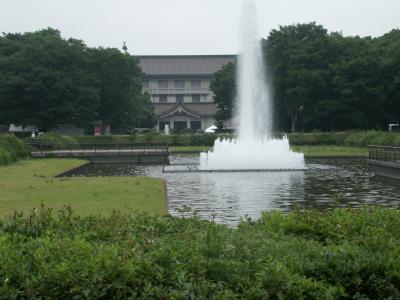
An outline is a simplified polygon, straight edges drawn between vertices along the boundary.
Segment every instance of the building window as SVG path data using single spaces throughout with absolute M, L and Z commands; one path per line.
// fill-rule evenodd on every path
M 167 101 L 167 95 L 159 95 L 159 102 L 162 103 L 166 103 Z
M 160 80 L 159 79 L 158 84 L 159 89 L 167 89 L 168 87 L 168 81 L 166 80 Z
M 199 80 L 192 80 L 191 83 L 191 88 L 194 89 L 200 89 L 201 87 L 201 81 Z
M 184 96 L 182 95 L 176 95 L 176 102 L 179 103 L 183 103 L 184 101 Z
M 178 132 L 182 130 L 187 128 L 187 121 L 174 121 L 174 129 Z
M 200 95 L 192 95 L 192 102 L 195 103 L 199 103 L 200 101 Z
M 143 87 L 145 88 L 149 88 L 149 81 L 148 80 L 144 80 L 142 83 Z
M 175 83 L 175 88 L 179 89 L 183 89 L 184 87 L 184 81 L 182 80 L 176 80 Z
M 190 124 L 190 128 L 196 131 L 201 129 L 201 121 L 191 121 Z

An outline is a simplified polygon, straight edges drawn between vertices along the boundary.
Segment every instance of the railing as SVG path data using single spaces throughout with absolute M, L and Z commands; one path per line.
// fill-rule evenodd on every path
M 400 147 L 388 146 L 370 145 L 368 146 L 369 152 L 369 159 L 375 160 L 392 162 L 396 162 L 400 163 Z
M 138 153 L 169 153 L 169 145 L 166 143 L 147 142 L 145 143 L 132 142 L 126 143 L 95 143 L 73 144 L 57 144 L 42 142 L 26 142 L 27 145 L 31 147 L 33 153 L 47 154 L 63 152 L 61 153 L 102 153 L 106 152 L 115 153 L 127 153 L 131 152 Z

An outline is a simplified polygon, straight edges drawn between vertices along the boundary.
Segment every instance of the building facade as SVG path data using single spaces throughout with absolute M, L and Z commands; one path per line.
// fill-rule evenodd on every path
M 210 89 L 210 85 L 215 73 L 224 65 L 235 60 L 235 55 L 204 55 L 188 56 L 136 56 L 139 60 L 139 65 L 144 73 L 143 84 L 144 89 L 149 93 L 151 100 L 155 108 L 155 113 L 158 121 L 155 129 L 163 131 L 167 124 L 170 128 L 178 131 L 189 128 L 195 131 L 207 128 L 215 124 L 215 114 L 217 109 L 214 99 L 214 95 Z

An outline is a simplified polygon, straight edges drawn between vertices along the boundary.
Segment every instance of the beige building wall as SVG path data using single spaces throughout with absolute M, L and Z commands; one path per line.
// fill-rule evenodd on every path
M 151 101 L 155 103 L 159 103 L 159 95 L 167 95 L 167 103 L 176 103 L 176 95 L 183 95 L 185 103 L 192 103 L 192 95 L 200 95 L 200 102 L 214 102 L 214 96 L 210 88 L 211 79 L 193 77 L 189 79 L 153 79 L 145 80 L 144 85 L 144 90 L 148 92 L 150 96 Z M 184 88 L 175 88 L 175 80 L 184 80 Z M 200 88 L 192 88 L 191 84 L 192 80 L 200 80 Z M 159 85 L 159 80 L 168 82 L 168 88 L 161 88 Z

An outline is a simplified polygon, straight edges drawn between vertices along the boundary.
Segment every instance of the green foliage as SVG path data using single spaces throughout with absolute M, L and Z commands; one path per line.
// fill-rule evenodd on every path
M 331 133 L 324 132 L 302 133 L 296 133 L 288 135 L 291 145 L 335 145 L 342 146 L 365 147 L 369 145 L 400 145 L 400 133 L 396 132 L 386 132 L 372 130 L 368 131 L 357 131 L 335 132 L 329 132 Z
M 210 88 L 213 92 L 215 96 L 214 97 L 215 102 L 218 106 L 218 110 L 216 114 L 216 119 L 219 124 L 219 127 L 223 127 L 223 121 L 230 119 L 232 117 L 232 113 L 234 100 L 236 93 L 236 64 L 232 63 L 228 63 L 215 73 L 215 77 L 210 86 Z
M 394 30 L 380 37 L 374 38 L 346 37 L 336 32 L 329 33 L 325 28 L 315 23 L 282 26 L 271 31 L 266 39 L 262 40 L 264 56 L 267 66 L 267 76 L 272 84 L 272 93 L 274 100 L 275 122 L 277 130 L 294 132 L 295 130 L 310 131 L 314 130 L 333 131 L 355 129 L 386 129 L 388 123 L 398 123 L 400 112 L 400 102 L 395 99 L 400 99 L 400 75 L 397 67 L 400 63 L 400 30 Z M 235 65 L 227 65 L 217 73 L 211 87 L 216 96 L 215 100 L 221 109 L 216 118 L 221 121 L 230 119 L 235 90 Z
M 130 55 L 121 53 L 118 49 L 103 48 L 89 49 L 89 55 L 92 66 L 98 79 L 98 83 L 97 87 L 100 95 L 100 103 L 97 109 L 97 118 L 105 124 L 111 124 L 113 130 L 137 126 L 141 120 L 143 126 L 147 125 L 151 127 L 154 125 L 154 109 L 150 101 L 149 94 L 142 94 L 142 85 L 141 78 L 143 74 L 138 65 L 138 61 Z
M 326 90 L 328 77 L 328 66 L 330 62 L 334 57 L 327 30 L 320 25 L 313 23 L 299 24 L 287 26 L 280 26 L 278 30 L 272 30 L 266 40 L 264 40 L 265 59 L 269 66 L 272 77 L 276 111 L 289 118 L 291 132 L 295 131 L 297 123 L 301 114 L 310 109 L 312 104 L 315 100 L 322 101 L 327 100 Z M 276 120 L 281 123 L 286 120 Z
M 13 162 L 11 154 L 6 150 L 2 148 L 0 148 L 0 166 L 5 165 L 7 165 Z
M 142 74 L 136 59 L 125 53 L 121 53 L 118 49 L 100 48 L 88 48 L 83 41 L 74 39 L 63 39 L 59 31 L 49 28 L 38 32 L 19 34 L 6 34 L 0 35 L 0 109 L 0 124 L 6 124 L 37 125 L 40 129 L 46 131 L 59 124 L 72 124 L 85 128 L 92 128 L 95 121 L 100 121 L 114 129 L 125 128 L 135 125 L 136 120 L 144 122 L 153 118 L 153 111 L 147 95 L 142 94 L 141 78 Z
M 286 215 L 279 212 L 264 213 L 259 221 L 243 220 L 236 229 L 194 218 L 180 218 L 114 213 L 107 217 L 74 217 L 69 207 L 59 211 L 58 216 L 43 207 L 25 217 L 17 213 L 0 222 L 0 293 L 5 299 L 17 295 L 22 298 L 111 298 L 164 299 L 186 298 L 247 299 L 371 299 L 398 298 L 400 294 L 400 211 L 374 207 L 359 209 L 334 209 L 330 211 L 295 211 Z
M 99 136 L 91 136 L 73 137 L 80 143 L 98 143 L 139 142 L 169 143 L 172 146 L 212 146 L 217 138 L 232 138 L 234 135 L 224 134 L 179 134 L 165 135 L 159 132 L 151 132 L 149 133 L 133 135 L 121 135 Z
M 205 146 L 209 147 L 214 145 L 215 140 L 219 138 L 228 139 L 236 138 L 234 134 L 178 134 L 166 135 L 161 132 L 152 132 L 134 135 L 82 136 L 71 137 L 52 133 L 43 135 L 39 138 L 34 139 L 35 141 L 39 140 L 57 144 L 95 143 L 127 143 L 131 142 L 144 143 L 148 142 L 152 143 L 167 143 L 171 146 Z M 294 133 L 288 135 L 289 140 L 291 145 L 295 146 L 302 145 L 310 146 L 329 145 L 359 147 L 365 147 L 369 145 L 400 145 L 400 133 L 396 132 L 386 132 L 372 130 L 368 131 L 355 131 L 333 132 Z M 281 137 L 281 134 L 276 134 L 277 137 Z
M 290 120 L 281 117 L 278 121 L 280 128 L 287 128 L 290 121 L 292 133 L 296 125 L 306 130 L 318 129 L 325 130 L 363 129 L 386 128 L 388 123 L 397 122 L 400 109 L 398 102 L 393 100 L 398 96 L 397 83 L 398 73 L 393 66 L 399 64 L 400 30 L 395 30 L 379 38 L 344 37 L 340 34 L 335 32 L 330 34 L 321 26 L 314 23 L 282 26 L 277 30 L 273 30 L 264 42 L 264 48 L 274 83 L 273 87 L 276 103 L 277 116 L 288 116 Z
M 16 161 L 29 155 L 29 150 L 26 146 L 22 141 L 12 134 L 0 134 L 0 165 L 6 165 Z
M 35 138 L 30 138 L 31 141 L 48 142 L 46 143 L 62 145 L 71 144 L 78 144 L 78 141 L 72 137 L 67 135 L 63 135 L 58 133 L 47 133 Z

